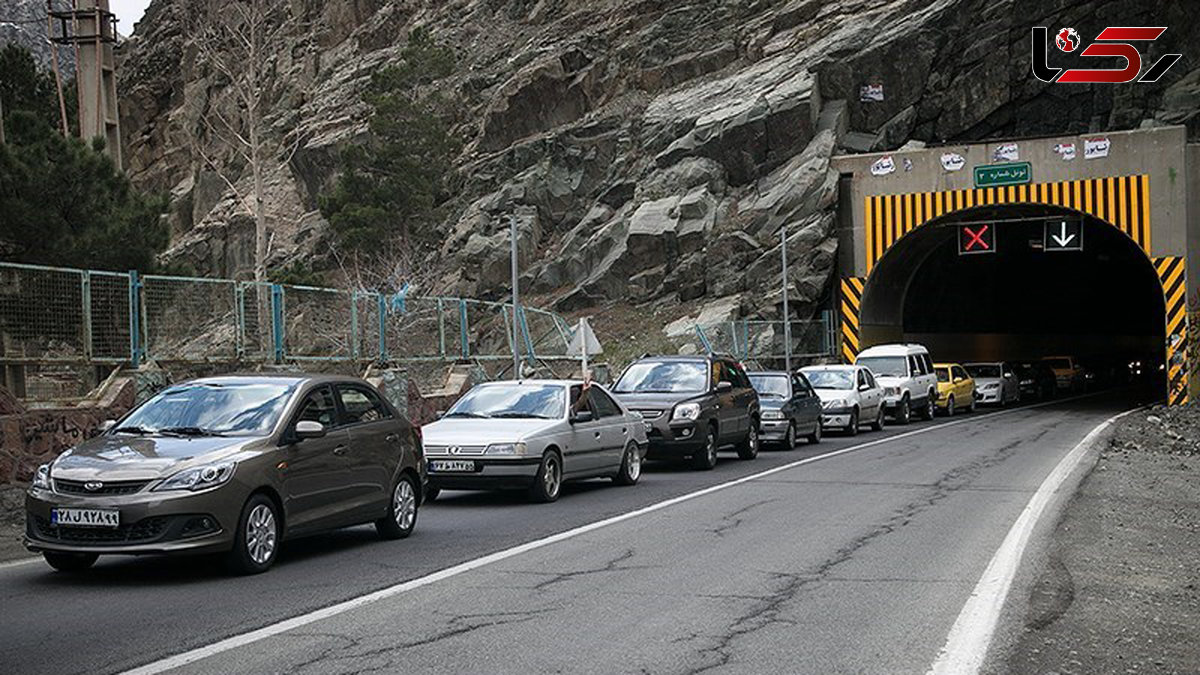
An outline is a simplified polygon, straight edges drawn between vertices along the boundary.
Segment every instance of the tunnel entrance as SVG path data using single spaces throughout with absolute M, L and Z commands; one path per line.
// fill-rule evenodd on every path
M 1102 219 L 1064 207 L 1041 204 L 1006 204 L 966 208 L 934 219 L 899 238 L 877 262 L 862 288 L 860 311 L 861 347 L 898 341 L 924 343 L 938 361 L 1029 361 L 1049 356 L 1073 356 L 1086 365 L 1098 381 L 1124 382 L 1134 378 L 1160 388 L 1166 385 L 1164 351 L 1166 310 L 1162 285 L 1154 263 L 1131 237 Z M 1046 223 L 1066 218 L 1081 223 L 1082 251 L 1045 250 Z M 960 255 L 960 227 L 985 225 L 994 229 L 994 253 Z

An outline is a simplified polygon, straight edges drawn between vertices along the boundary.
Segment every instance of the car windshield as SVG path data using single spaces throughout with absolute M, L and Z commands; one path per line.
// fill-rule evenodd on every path
M 789 394 L 788 377 L 784 375 L 749 374 L 749 378 L 752 386 L 760 396 L 770 398 L 787 398 Z
M 999 365 L 989 364 L 974 364 L 966 366 L 966 370 L 972 377 L 979 378 L 997 378 L 1001 376 L 1001 369 Z
M 169 388 L 157 394 L 123 420 L 115 429 L 115 433 L 176 433 L 188 435 L 219 435 L 256 436 L 266 435 L 274 428 L 294 388 L 294 383 L 189 383 Z
M 856 364 L 867 367 L 877 376 L 884 376 L 907 377 L 907 361 L 905 357 L 901 356 L 878 356 L 876 357 L 865 357 L 857 360 Z
M 1047 359 L 1046 363 L 1053 369 L 1066 370 L 1070 370 L 1072 366 L 1069 360 L 1064 358 L 1054 358 L 1052 359 Z
M 632 364 L 621 377 L 612 390 L 616 393 L 656 393 L 701 392 L 706 390 L 707 378 L 706 364 L 701 361 L 645 361 Z
M 950 378 L 949 369 L 945 368 L 936 368 L 935 371 L 938 382 L 949 382 Z
M 849 390 L 853 388 L 853 373 L 848 370 L 806 370 L 802 371 L 809 381 L 810 385 L 815 389 Z
M 557 419 L 563 416 L 565 409 L 565 389 L 562 385 L 546 384 L 513 383 L 509 384 L 490 384 L 475 387 L 466 394 L 446 413 L 445 418 L 524 418 Z

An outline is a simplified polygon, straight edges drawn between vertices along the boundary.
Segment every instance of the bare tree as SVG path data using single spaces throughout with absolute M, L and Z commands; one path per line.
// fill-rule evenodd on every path
M 209 133 L 222 141 L 251 172 L 252 186 L 252 210 L 255 227 L 254 280 L 261 283 L 266 281 L 266 265 L 271 243 L 271 235 L 264 195 L 264 179 L 270 162 L 287 162 L 298 145 L 298 137 L 281 142 L 271 139 L 266 118 L 268 100 L 266 92 L 274 62 L 274 48 L 279 38 L 293 23 L 288 4 L 282 0 L 239 0 L 235 2 L 207 0 L 202 11 L 196 13 L 201 25 L 193 33 L 198 63 L 208 67 L 229 94 L 233 106 L 224 107 L 217 101 L 210 101 L 202 122 Z M 194 141 L 194 149 L 203 162 L 219 176 L 242 202 L 247 198 L 237 186 L 237 176 L 230 176 L 223 160 L 206 152 L 199 141 Z

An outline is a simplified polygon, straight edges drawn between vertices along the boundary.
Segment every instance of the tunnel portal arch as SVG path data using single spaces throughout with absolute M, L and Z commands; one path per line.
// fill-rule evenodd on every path
M 866 197 L 864 231 L 867 276 L 842 278 L 841 287 L 842 353 L 848 362 L 863 348 L 883 342 L 906 340 L 932 342 L 953 359 L 996 357 L 988 348 L 1000 344 L 1018 359 L 1060 353 L 1069 339 L 1072 319 L 1091 321 L 1074 327 L 1080 348 L 1105 342 L 1109 349 L 1150 350 L 1161 356 L 1170 403 L 1185 403 L 1188 395 L 1187 307 L 1183 257 L 1151 255 L 1149 176 L 1139 175 L 1033 184 Z M 1033 243 L 1045 220 L 1064 217 L 1083 218 L 1087 254 L 1038 252 Z M 995 223 L 998 253 L 993 256 L 958 256 L 956 238 L 959 224 Z M 1057 318 L 1039 298 L 1040 284 L 1052 284 L 1068 305 L 1076 311 Z M 992 302 L 982 309 L 970 305 L 955 284 L 960 281 L 988 289 Z M 1006 323 L 1004 336 L 986 330 L 990 311 L 1003 313 L 1017 329 Z M 1067 330 L 1056 337 L 1027 330 L 1039 320 L 1051 330 Z M 1020 325 L 1021 302 L 1029 302 L 1029 325 Z M 957 336 L 953 328 L 970 325 L 973 316 L 977 326 Z M 1112 319 L 1113 304 L 1122 304 L 1122 315 Z M 929 331 L 940 326 L 951 330 Z

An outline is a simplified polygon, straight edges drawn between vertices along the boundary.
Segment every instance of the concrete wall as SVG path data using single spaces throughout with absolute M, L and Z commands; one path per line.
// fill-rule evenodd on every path
M 1002 163 L 991 159 L 994 149 L 1003 142 L 1016 142 L 1019 147 L 1019 161 L 1032 163 L 1032 183 L 1046 183 L 1087 178 L 1146 174 L 1150 175 L 1152 252 L 1153 256 L 1188 255 L 1190 245 L 1192 265 L 1200 256 L 1200 241 L 1188 241 L 1188 190 L 1190 173 L 1185 153 L 1186 129 L 1180 126 L 1133 131 L 946 146 L 902 152 L 838 156 L 833 159 L 834 169 L 850 176 L 849 211 L 841 209 L 839 238 L 844 248 L 839 257 L 841 276 L 864 276 L 866 272 L 864 233 L 864 197 L 871 195 L 896 194 L 973 188 L 973 170 L 975 166 Z M 1088 160 L 1083 157 L 1084 139 L 1105 136 L 1112 142 L 1109 157 Z M 941 154 L 949 152 L 959 153 L 967 160 L 965 166 L 957 172 L 945 172 L 940 161 Z M 885 154 L 891 154 L 896 164 L 895 172 L 882 176 L 872 176 L 870 166 Z M 1074 160 L 1064 161 L 1054 150 L 1056 144 L 1074 141 L 1077 154 Z M 913 163 L 910 171 L 904 169 L 905 158 Z

